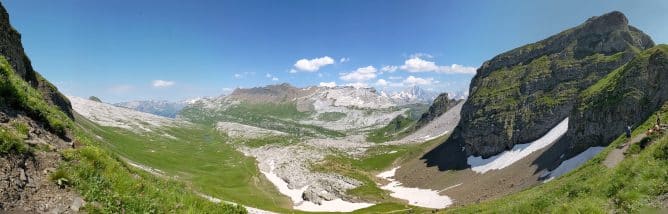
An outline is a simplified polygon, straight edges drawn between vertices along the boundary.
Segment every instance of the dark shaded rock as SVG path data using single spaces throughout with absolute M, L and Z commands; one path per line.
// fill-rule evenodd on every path
M 2 55 L 10 62 L 16 73 L 20 76 L 34 88 L 38 89 L 49 103 L 55 105 L 68 115 L 71 118 L 73 118 L 71 105 L 68 99 L 58 91 L 56 87 L 46 80 L 38 73 L 33 68 L 29 59 L 24 52 L 24 51 L 21 41 L 21 36 L 10 24 L 9 15 L 4 7 L 0 3 L 0 55 Z
M 426 125 L 434 119 L 440 116 L 446 112 L 459 103 L 460 102 L 454 99 L 449 99 L 448 94 L 446 93 L 442 93 L 435 98 L 432 104 L 429 108 L 427 112 L 423 113 L 420 118 L 417 122 L 415 126 L 416 130 Z
M 101 99 L 95 96 L 91 96 L 90 95 L 89 100 L 97 102 L 102 102 Z
M 644 33 L 629 25 L 625 16 L 619 12 L 612 12 L 598 17 L 593 17 L 582 24 L 541 41 L 518 48 L 499 55 L 484 63 L 478 70 L 471 83 L 469 97 L 462 109 L 460 123 L 446 144 L 454 141 L 465 146 L 467 154 L 487 157 L 500 153 L 516 144 L 530 142 L 540 137 L 569 115 L 580 92 L 598 81 L 612 71 L 628 62 L 640 51 L 654 46 L 654 42 Z
M 649 49 L 640 54 L 626 65 L 616 70 L 582 93 L 577 102 L 576 107 L 569 116 L 569 129 L 565 137 L 560 140 L 569 144 L 568 152 L 572 155 L 577 154 L 592 146 L 605 146 L 624 133 L 625 127 L 638 125 L 651 116 L 668 100 L 668 58 L 668 45 L 660 45 Z

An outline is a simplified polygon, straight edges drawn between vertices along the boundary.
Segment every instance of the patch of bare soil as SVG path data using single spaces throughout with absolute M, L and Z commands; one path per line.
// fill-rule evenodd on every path
M 61 188 L 49 179 L 49 175 L 56 170 L 61 159 L 60 155 L 57 151 L 61 149 L 71 147 L 69 143 L 43 130 L 38 125 L 28 118 L 17 116 L 11 120 L 25 122 L 30 125 L 30 129 L 29 136 L 25 142 L 34 149 L 32 153 L 20 155 L 14 154 L 0 155 L 0 213 L 77 213 L 85 203 L 81 197 L 73 190 L 67 187 Z M 9 119 L 0 121 L 0 126 L 8 126 Z M 11 118 L 1 112 L 0 113 L 6 118 Z
M 492 170 L 482 174 L 473 171 L 469 168 L 440 171 L 438 166 L 427 166 L 424 159 L 415 158 L 404 163 L 398 170 L 395 177 L 407 187 L 414 187 L 439 190 L 441 195 L 446 195 L 453 199 L 455 206 L 483 201 L 496 198 L 522 190 L 538 184 L 542 183 L 541 175 L 545 172 L 546 168 L 539 168 L 539 165 L 544 166 L 556 167 L 559 162 L 553 164 L 547 163 L 535 164 L 542 161 L 539 157 L 551 156 L 555 158 L 561 156 L 558 154 L 546 154 L 554 144 L 535 152 L 505 168 L 498 170 Z M 449 160 L 455 164 L 466 164 L 466 159 L 457 161 Z M 463 155 L 454 155 L 460 159 Z M 443 152 L 443 156 L 450 155 Z M 432 150 L 432 147 L 426 151 Z

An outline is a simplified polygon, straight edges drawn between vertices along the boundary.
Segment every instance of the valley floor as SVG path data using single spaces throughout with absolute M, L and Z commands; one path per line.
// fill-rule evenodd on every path
M 92 122 L 82 118 L 77 121 L 105 147 L 127 160 L 128 164 L 160 177 L 185 181 L 199 195 L 211 201 L 241 204 L 254 213 L 319 212 L 401 212 L 410 210 L 420 212 L 472 204 L 499 198 L 546 182 L 551 186 L 551 180 L 576 168 L 602 151 L 602 147 L 595 147 L 565 161 L 559 161 L 564 154 L 555 143 L 565 132 L 568 126 L 568 118 L 556 126 L 542 138 L 530 143 L 517 145 L 511 150 L 490 158 L 466 157 L 458 145 L 440 145 L 456 125 L 461 103 L 423 128 L 399 140 L 377 143 L 367 142 L 364 135 L 356 134 L 335 138 L 313 138 L 301 139 L 269 130 L 253 128 L 253 138 L 227 135 L 218 128 L 180 121 L 164 121 L 160 123 L 148 124 L 126 118 L 116 119 L 123 126 L 111 127 L 97 125 L 95 117 L 88 117 Z M 427 164 L 428 151 L 448 150 L 447 161 L 455 161 L 457 165 L 470 166 L 463 169 L 449 170 Z M 238 135 L 248 134 L 227 123 L 224 130 L 235 129 Z M 126 127 L 142 127 L 132 129 Z

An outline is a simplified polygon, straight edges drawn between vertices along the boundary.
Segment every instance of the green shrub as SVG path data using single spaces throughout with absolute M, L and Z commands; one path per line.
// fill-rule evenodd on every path
M 24 122 L 17 121 L 13 121 L 12 124 L 12 125 L 21 136 L 25 138 L 26 137 L 28 136 L 30 130 L 28 125 Z
M 23 154 L 29 152 L 29 148 L 24 144 L 22 139 L 12 130 L 7 129 L 0 126 L 0 155 L 10 154 L 8 153 Z
M 55 183 L 60 187 L 63 188 L 70 185 L 70 183 L 71 179 L 67 176 L 67 174 L 65 170 L 61 168 L 59 168 L 49 176 L 49 179 Z

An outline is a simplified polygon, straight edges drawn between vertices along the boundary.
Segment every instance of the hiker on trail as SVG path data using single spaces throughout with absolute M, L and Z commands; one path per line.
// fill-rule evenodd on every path
M 629 126 L 627 126 L 625 130 L 627 139 L 631 137 L 631 127 Z
M 661 117 L 659 112 L 658 111 L 656 117 L 657 115 L 656 124 L 658 127 L 661 127 L 661 123 L 660 119 Z

